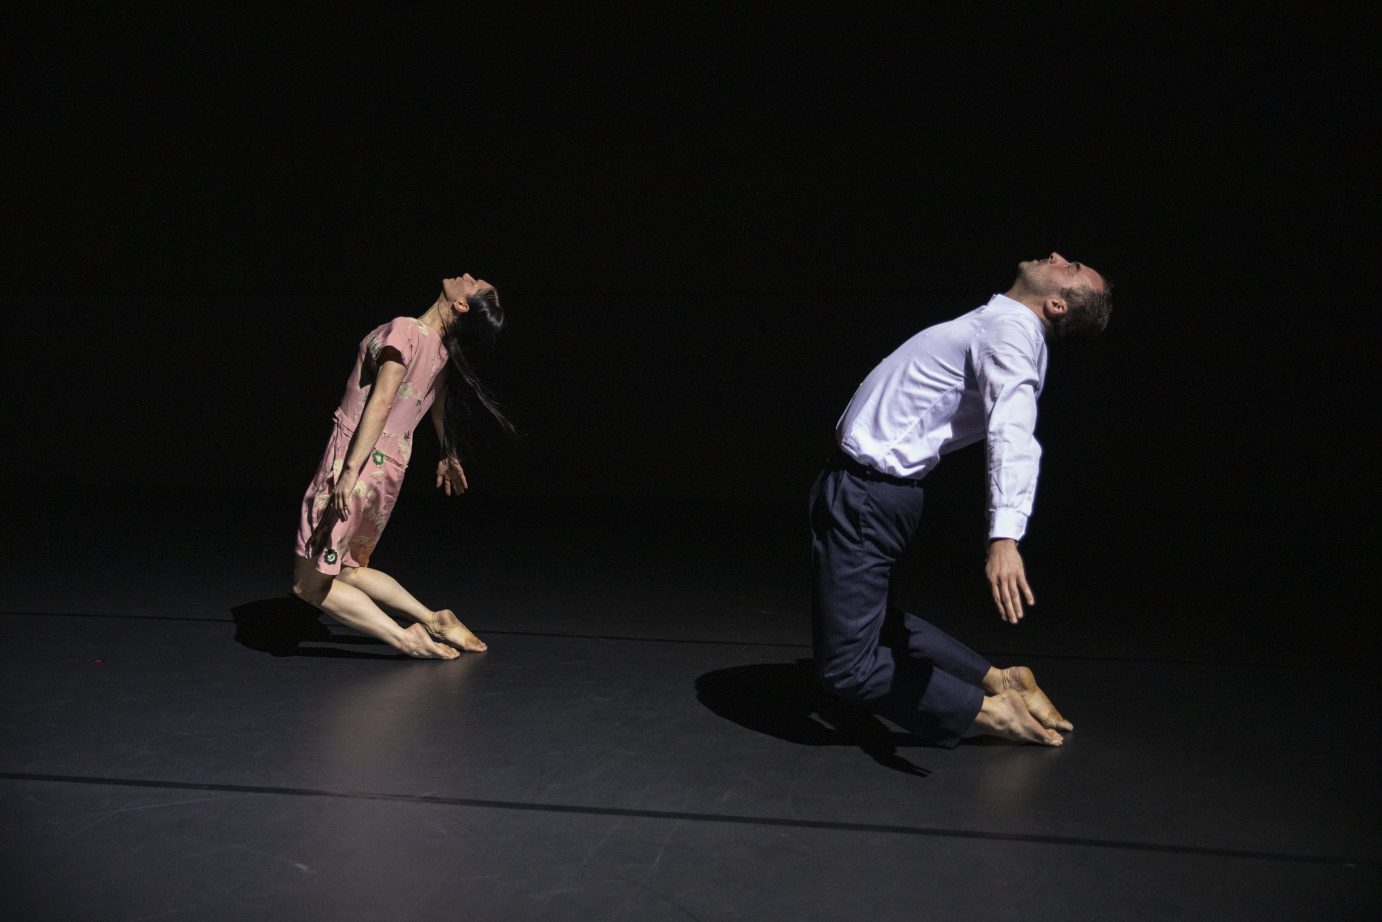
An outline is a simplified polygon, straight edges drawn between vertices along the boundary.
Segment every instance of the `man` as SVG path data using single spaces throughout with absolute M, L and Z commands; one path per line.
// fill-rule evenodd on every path
M 1016 543 L 1024 536 L 1034 497 L 1041 449 L 1033 434 L 1047 362 L 1047 340 L 1092 338 L 1106 327 L 1111 307 L 1110 289 L 1095 270 L 1052 253 L 1048 259 L 1023 262 L 1011 290 L 966 315 L 919 332 L 876 367 L 859 387 L 836 427 L 839 452 L 818 478 L 812 492 L 813 638 L 817 676 L 827 688 L 948 749 L 964 736 L 982 733 L 1058 747 L 1064 741 L 1058 731 L 1074 729 L 1048 701 L 1025 666 L 1000 670 L 926 621 L 887 608 L 890 572 L 918 524 L 922 503 L 921 479 L 949 452 L 986 438 L 989 508 L 987 575 L 1000 616 L 1014 625 L 1023 617 L 1023 602 L 1035 604 Z

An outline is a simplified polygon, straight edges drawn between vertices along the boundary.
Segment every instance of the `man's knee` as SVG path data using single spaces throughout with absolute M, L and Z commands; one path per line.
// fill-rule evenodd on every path
M 836 664 L 822 662 L 819 658 L 816 663 L 816 679 L 821 686 L 836 695 L 851 700 L 861 700 L 866 693 L 867 677 L 864 670 L 859 669 L 857 663 L 847 667 Z

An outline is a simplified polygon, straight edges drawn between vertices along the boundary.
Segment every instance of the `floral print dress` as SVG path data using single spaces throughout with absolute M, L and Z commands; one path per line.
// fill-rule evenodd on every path
M 393 509 L 411 455 L 413 431 L 430 408 L 445 377 L 446 352 L 437 333 L 419 320 L 399 317 L 371 332 L 361 343 L 342 401 L 335 413 L 333 433 L 316 474 L 304 497 L 296 543 L 296 555 L 309 559 L 319 571 L 333 576 L 343 567 L 366 566 Z M 329 509 L 331 493 L 343 469 L 350 445 L 371 393 L 377 375 L 380 352 L 390 346 L 400 353 L 406 370 L 386 423 L 359 475 L 350 500 L 348 517 L 343 521 Z

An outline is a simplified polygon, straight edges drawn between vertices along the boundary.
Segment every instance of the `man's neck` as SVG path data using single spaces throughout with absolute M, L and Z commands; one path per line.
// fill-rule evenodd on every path
M 1038 296 L 1025 286 L 1019 283 L 1004 293 L 1004 296 L 1023 305 L 1033 312 L 1045 327 L 1050 325 L 1045 315 L 1044 308 L 1045 298 Z

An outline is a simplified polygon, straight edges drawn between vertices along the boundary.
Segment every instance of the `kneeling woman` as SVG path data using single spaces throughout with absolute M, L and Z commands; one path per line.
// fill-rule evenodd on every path
M 303 502 L 297 545 L 293 593 L 347 625 L 379 639 L 414 657 L 452 659 L 462 651 L 483 652 L 487 647 L 448 610 L 433 611 L 422 605 L 390 576 L 367 566 L 394 506 L 411 452 L 413 430 L 429 409 L 443 449 L 435 483 L 449 495 L 463 493 L 468 486 L 457 454 L 477 411 L 484 410 L 508 433 L 514 429 L 475 375 L 467 351 L 492 344 L 504 322 L 495 288 L 468 275 L 444 280 L 441 296 L 421 318 L 397 318 L 373 331 L 363 340 L 335 420 L 334 434 Z M 418 622 L 404 629 L 387 615 L 387 610 Z

